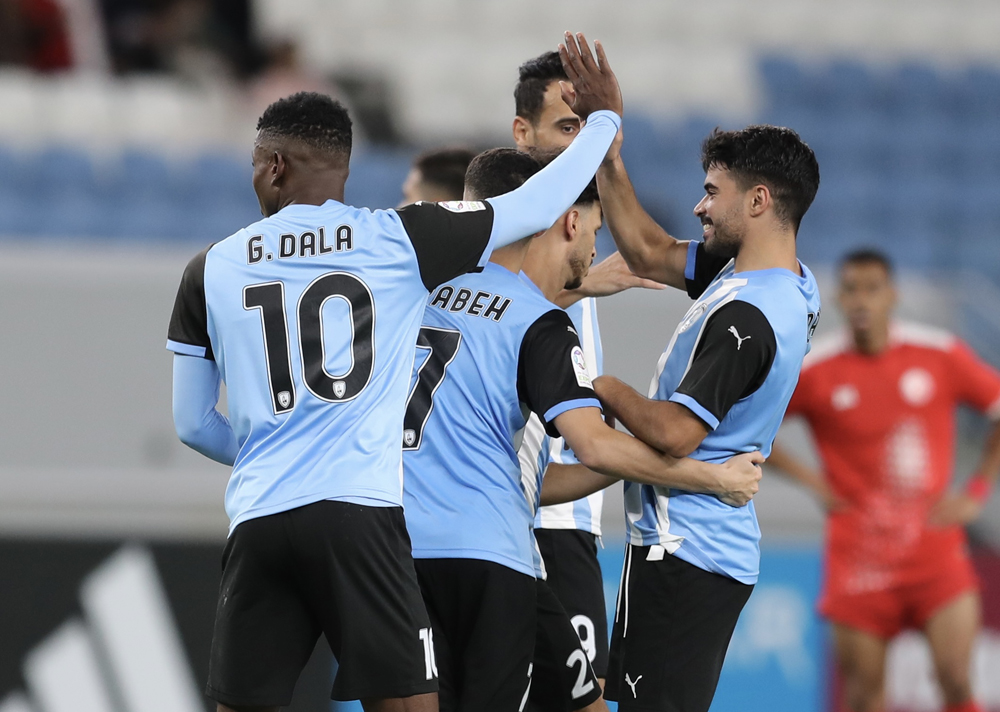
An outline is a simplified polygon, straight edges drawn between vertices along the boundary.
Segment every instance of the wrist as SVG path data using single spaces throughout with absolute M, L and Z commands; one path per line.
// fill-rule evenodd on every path
M 965 488 L 964 493 L 981 504 L 984 504 L 990 497 L 994 483 L 991 479 L 980 473 L 976 473 L 967 482 Z

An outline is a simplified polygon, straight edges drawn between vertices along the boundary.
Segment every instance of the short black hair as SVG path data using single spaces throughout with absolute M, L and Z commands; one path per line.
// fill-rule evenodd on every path
M 890 258 L 883 252 L 873 248 L 860 248 L 849 253 L 842 258 L 839 267 L 841 271 L 848 266 L 865 265 L 877 265 L 884 269 L 887 275 L 892 278 L 894 274 L 894 266 Z
M 721 167 L 729 170 L 744 190 L 755 184 L 763 184 L 768 187 L 774 199 L 776 213 L 779 219 L 789 224 L 797 232 L 802 218 L 815 198 L 820 182 L 819 166 L 813 151 L 792 129 L 768 125 L 754 125 L 738 131 L 723 131 L 717 128 L 702 143 L 702 167 L 707 172 L 710 167 Z
M 274 102 L 265 109 L 257 122 L 257 130 L 266 138 L 290 138 L 299 140 L 318 150 L 350 155 L 352 144 L 352 123 L 347 110 L 342 104 L 328 96 L 313 92 L 300 92 Z
M 413 161 L 413 168 L 419 171 L 422 181 L 434 185 L 448 194 L 450 200 L 462 200 L 466 171 L 475 154 L 470 149 L 455 147 L 431 150 L 421 154 Z
M 494 148 L 480 153 L 470 162 L 465 178 L 465 190 L 477 200 L 483 200 L 501 195 L 516 189 L 541 169 L 541 164 L 532 156 L 513 148 Z
M 540 116 L 545 92 L 551 82 L 561 80 L 567 82 L 568 78 L 557 51 L 550 51 L 527 61 L 519 67 L 519 78 L 514 90 L 515 107 L 516 115 L 536 124 Z
M 527 151 L 540 162 L 542 167 L 546 166 L 558 157 L 565 149 L 565 147 L 531 147 Z M 590 205 L 596 203 L 600 203 L 600 197 L 595 176 L 588 184 L 572 205 Z

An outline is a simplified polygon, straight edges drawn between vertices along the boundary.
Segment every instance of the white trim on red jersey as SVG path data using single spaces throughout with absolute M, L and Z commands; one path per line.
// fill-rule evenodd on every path
M 919 346 L 944 351 L 950 350 L 956 344 L 956 337 L 946 330 L 920 323 L 905 321 L 893 321 L 890 326 L 890 346 L 905 345 Z M 837 331 L 827 334 L 815 340 L 811 350 L 804 360 L 802 370 L 804 371 L 816 365 L 853 349 L 854 343 L 849 329 L 843 328 Z

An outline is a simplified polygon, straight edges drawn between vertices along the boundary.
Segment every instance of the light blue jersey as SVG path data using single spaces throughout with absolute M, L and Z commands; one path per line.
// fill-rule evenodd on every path
M 649 391 L 649 398 L 674 401 L 687 407 L 709 425 L 710 432 L 690 457 L 718 464 L 737 454 L 759 450 L 767 457 L 796 383 L 820 310 L 819 290 L 811 273 L 801 262 L 802 277 L 782 268 L 734 273 L 734 260 L 720 267 L 719 260 L 706 254 L 700 243 L 690 243 L 685 275 L 691 295 L 698 297 L 675 332 L 660 360 Z M 714 496 L 625 482 L 625 506 L 629 542 L 638 546 L 661 545 L 667 552 L 705 570 L 725 575 L 747 584 L 757 582 L 760 533 L 753 504 L 734 509 Z
M 535 518 L 535 529 L 569 529 L 585 531 L 600 537 L 604 491 L 601 490 L 577 501 L 538 508 Z M 603 352 L 595 298 L 584 298 L 565 309 L 579 334 L 592 379 L 603 374 Z M 577 464 L 578 460 L 562 438 L 551 438 L 547 437 L 543 446 L 549 451 L 549 461 L 562 464 Z
M 557 435 L 552 420 L 572 408 L 599 407 L 578 337 L 567 314 L 548 301 L 532 283 L 498 265 L 489 262 L 481 274 L 460 277 L 437 289 L 428 302 L 418 344 L 415 384 L 407 408 L 403 434 L 405 481 L 404 492 L 405 510 L 415 558 L 471 558 L 494 562 L 528 575 L 534 575 L 532 527 L 533 510 L 523 492 L 517 450 L 529 411 L 539 414 L 549 433 Z
M 215 362 L 227 388 L 231 433 L 220 425 L 202 451 L 224 455 L 232 450 L 233 435 L 239 448 L 225 497 L 231 533 L 240 522 L 329 499 L 379 506 L 402 505 L 402 440 L 404 410 L 417 337 L 429 291 L 452 278 L 485 265 L 492 250 L 548 228 L 575 201 L 600 164 L 621 122 L 611 111 L 593 113 L 572 146 L 516 190 L 483 202 L 423 203 L 387 211 L 356 208 L 331 200 L 321 205 L 292 204 L 203 251 L 190 262 L 181 281 L 170 324 L 167 347 L 181 358 L 201 357 Z M 500 305 L 481 305 L 488 314 Z M 174 410 L 191 406 L 181 401 Z

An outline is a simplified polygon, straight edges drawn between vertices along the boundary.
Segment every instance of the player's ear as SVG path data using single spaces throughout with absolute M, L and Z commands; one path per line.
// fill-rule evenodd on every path
M 272 185 L 279 185 L 284 179 L 287 168 L 287 164 L 284 155 L 278 151 L 274 151 L 271 156 L 270 177 L 270 181 Z
M 580 231 L 581 226 L 580 224 L 581 218 L 579 210 L 574 207 L 565 213 L 564 218 L 564 227 L 568 242 L 575 240 Z
M 523 149 L 531 143 L 532 128 L 531 124 L 527 120 L 520 116 L 515 116 L 512 128 L 513 137 L 516 145 L 519 149 Z
M 768 207 L 772 204 L 772 198 L 769 188 L 765 185 L 759 184 L 752 187 L 748 192 L 748 209 L 751 217 L 758 217 L 763 214 Z

